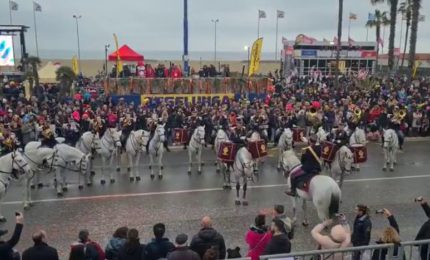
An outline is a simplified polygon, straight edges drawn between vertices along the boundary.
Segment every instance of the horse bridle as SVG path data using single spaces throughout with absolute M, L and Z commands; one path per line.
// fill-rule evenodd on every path
M 391 132 L 389 136 L 390 138 L 387 140 L 388 139 L 384 138 L 384 149 L 392 150 L 393 149 L 394 135 L 396 133 L 392 132 Z M 385 145 L 385 144 L 388 144 L 386 148 Z
M 197 131 L 197 132 L 195 136 L 194 134 L 193 136 L 193 140 L 199 144 L 202 145 L 204 140 L 204 134 L 202 138 L 198 130 Z M 198 137 L 198 140 L 196 136 L 197 134 L 199 138 Z
M 18 178 L 14 172 L 15 171 L 14 166 L 15 165 L 17 165 L 20 171 L 25 172 L 24 167 L 25 167 L 29 164 L 26 162 L 22 165 L 21 166 L 18 162 L 17 164 L 15 150 L 11 156 L 12 160 L 12 168 L 11 172 L 7 172 L 3 171 L 0 170 L 0 173 L 4 173 L 5 174 L 10 175 L 16 179 L 18 179 Z
M 144 144 L 143 140 L 145 136 L 145 132 L 143 130 L 141 138 L 141 141 L 139 141 L 139 138 L 136 138 L 135 133 L 136 132 L 132 132 L 130 136 L 131 143 L 132 147 L 135 151 L 142 149 L 142 147 L 146 144 Z M 136 146 L 138 147 L 136 150 Z M 134 138 L 131 138 L 132 137 Z
M 82 168 L 83 160 L 85 159 L 86 155 L 83 155 L 79 161 L 79 168 L 77 170 L 69 168 L 65 166 L 60 165 L 56 164 L 52 166 L 56 167 L 60 167 L 60 168 L 68 170 L 74 172 L 82 172 L 83 169 Z M 59 155 L 57 157 L 62 160 L 65 164 L 66 165 L 70 162 L 67 162 L 64 158 Z
M 110 136 L 110 140 L 111 138 L 110 142 L 109 140 L 105 140 L 107 138 L 102 138 L 101 140 L 101 144 L 106 148 L 108 149 L 106 150 L 113 151 L 115 148 L 115 144 L 121 140 L 117 139 L 119 140 L 115 140 L 113 134 L 112 135 L 112 131 L 110 128 L 108 129 L 107 130 Z M 114 147 L 114 149 L 109 149 L 109 145 L 113 145 Z M 108 142 L 108 144 L 103 144 L 106 142 Z M 104 143 L 103 139 L 104 140 L 106 141 Z

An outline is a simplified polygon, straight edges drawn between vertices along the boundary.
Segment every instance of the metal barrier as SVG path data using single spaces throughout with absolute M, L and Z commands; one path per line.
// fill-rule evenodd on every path
M 175 79 L 171 78 L 122 78 L 116 79 L 112 78 L 104 81 L 103 85 L 106 93 L 121 95 L 125 95 L 136 94 L 140 95 L 149 94 L 200 94 L 223 93 L 239 93 L 242 91 L 256 93 L 265 93 L 269 82 L 268 78 L 252 78 L 250 79 L 244 78 L 179 78 Z
M 372 259 L 385 260 L 430 260 L 430 250 L 427 249 L 430 245 L 430 240 L 423 240 L 421 241 L 414 241 L 402 242 L 400 246 L 392 244 L 380 244 L 367 246 L 346 248 L 329 250 L 318 250 L 275 255 L 260 256 L 260 260 L 336 260 L 340 259 L 345 260 L 353 259 L 368 260 Z

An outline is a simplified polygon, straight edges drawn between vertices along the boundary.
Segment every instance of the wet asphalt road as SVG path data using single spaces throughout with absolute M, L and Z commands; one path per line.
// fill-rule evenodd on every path
M 188 153 L 180 150 L 165 154 L 164 162 L 165 166 L 163 180 L 150 180 L 147 155 L 142 156 L 140 170 L 143 181 L 136 183 L 130 183 L 124 166 L 115 183 L 102 186 L 96 175 L 94 186 L 78 191 L 76 175 L 71 174 L 69 190 L 63 198 L 58 198 L 52 186 L 52 176 L 45 177 L 45 183 L 51 183 L 50 186 L 33 192 L 34 207 L 25 212 L 25 226 L 23 236 L 17 248 L 22 249 L 31 245 L 31 233 L 39 229 L 45 229 L 48 234 L 48 242 L 59 250 L 61 256 L 64 260 L 68 253 L 70 244 L 76 240 L 79 229 L 85 228 L 90 231 L 92 239 L 101 243 L 104 248 L 114 229 L 124 225 L 138 229 L 143 244 L 151 239 L 152 225 L 160 221 L 167 224 L 167 236 L 173 240 L 178 233 L 184 232 L 191 236 L 198 231 L 201 217 L 207 215 L 213 217 L 216 229 L 225 236 L 227 247 L 241 246 L 243 255 L 247 250 L 243 237 L 257 213 L 262 209 L 269 209 L 275 204 L 282 204 L 286 206 L 288 214 L 292 214 L 290 198 L 283 194 L 285 179 L 276 169 L 276 152 L 271 152 L 262 168 L 259 180 L 249 192 L 249 206 L 234 206 L 235 192 L 222 190 L 222 178 L 215 171 L 213 150 L 207 149 L 202 156 L 205 162 L 202 175 L 198 175 L 195 168 L 191 176 L 187 175 Z M 409 141 L 405 147 L 405 152 L 398 155 L 398 165 L 394 172 L 382 172 L 383 154 L 379 144 L 369 144 L 369 160 L 361 166 L 361 171 L 348 176 L 343 191 L 343 202 L 340 210 L 346 213 L 351 225 L 353 221 L 355 204 L 366 203 L 373 210 L 385 207 L 391 210 L 399 222 L 402 240 L 410 240 L 414 238 L 420 226 L 427 219 L 419 205 L 413 203 L 413 198 L 419 195 L 430 197 L 430 141 Z M 10 220 L 0 228 L 8 228 L 12 233 L 14 211 L 23 209 L 20 201 L 22 194 L 22 184 L 16 183 L 10 187 L 3 206 L 3 214 Z M 316 248 L 310 237 L 310 230 L 318 221 L 315 210 L 308 203 L 311 227 L 305 228 L 299 225 L 292 243 L 294 251 Z M 372 240 L 376 240 L 380 232 L 388 223 L 382 216 L 372 214 L 373 227 Z M 96 166 L 100 166 L 100 161 L 96 159 Z

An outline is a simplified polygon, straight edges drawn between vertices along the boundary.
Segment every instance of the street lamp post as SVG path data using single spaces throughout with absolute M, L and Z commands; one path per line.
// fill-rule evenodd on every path
M 246 45 L 244 47 L 245 52 L 246 50 L 247 52 L 247 58 L 248 70 L 249 72 L 250 62 L 250 47 Z
M 81 73 L 81 65 L 80 48 L 80 43 L 79 32 L 79 28 L 78 19 L 82 18 L 82 16 L 80 15 L 73 15 L 74 20 L 75 18 L 76 24 L 77 39 L 78 53 L 78 57 L 79 69 L 79 73 Z
M 108 69 L 107 65 L 108 59 L 108 49 L 110 46 L 110 44 L 105 44 L 105 75 L 107 78 L 108 74 Z
M 214 24 L 214 61 L 216 67 L 217 59 L 217 24 L 219 21 L 219 19 L 213 19 L 211 20 Z

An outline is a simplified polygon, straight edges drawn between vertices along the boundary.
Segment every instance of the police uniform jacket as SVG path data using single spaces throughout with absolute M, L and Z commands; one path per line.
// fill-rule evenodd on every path
M 321 166 L 319 162 L 312 153 L 309 148 L 310 147 L 305 147 L 303 153 L 301 157 L 302 169 L 307 173 L 316 173 L 321 172 Z M 318 158 L 318 160 L 321 156 L 321 146 L 319 145 L 313 145 L 311 146 Z

